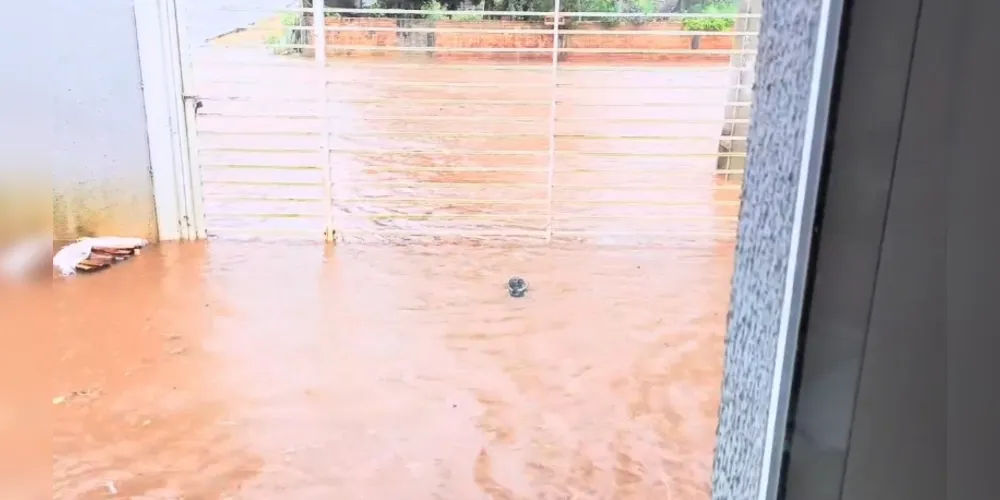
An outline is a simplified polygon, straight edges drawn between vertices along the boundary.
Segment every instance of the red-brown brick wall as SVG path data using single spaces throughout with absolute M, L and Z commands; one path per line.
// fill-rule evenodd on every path
M 333 51 L 339 46 L 383 46 L 394 47 L 396 43 L 396 32 L 387 30 L 395 30 L 396 26 L 395 20 L 391 19 L 365 18 L 346 18 L 342 19 L 327 19 L 326 25 L 334 29 L 328 29 L 326 33 L 326 39 L 328 50 Z M 368 27 L 377 28 L 382 31 L 336 31 L 335 27 L 347 27 L 351 28 L 362 27 Z
M 626 24 L 609 28 L 598 23 L 585 22 L 574 24 L 561 34 L 563 49 L 625 49 L 661 51 L 691 51 L 693 36 L 686 34 L 632 34 L 612 35 L 613 31 L 682 31 L 680 24 L 669 22 L 657 22 L 638 25 Z M 525 48 L 549 49 L 552 45 L 552 35 L 539 33 L 518 34 L 517 29 L 536 30 L 546 28 L 539 23 L 512 21 L 449 21 L 432 23 L 436 28 L 447 28 L 504 30 L 504 33 L 435 33 L 435 47 L 460 48 L 498 48 L 502 49 Z M 327 19 L 327 50 L 331 57 L 392 57 L 415 52 L 359 50 L 348 50 L 343 47 L 397 47 L 396 21 L 392 19 L 366 18 L 343 18 L 339 19 Z M 678 63 L 725 63 L 729 61 L 729 54 L 698 53 L 702 51 L 727 50 L 733 49 L 733 37 L 725 35 L 700 37 L 699 49 L 688 52 L 656 53 L 590 53 L 568 52 L 561 54 L 561 61 L 613 62 L 632 61 L 652 61 Z M 427 50 L 414 51 L 441 59 L 526 60 L 551 58 L 551 53 L 547 51 L 477 53 Z M 337 27 L 363 27 L 377 28 L 377 31 L 336 31 Z M 573 30 L 600 30 L 609 34 L 574 34 Z M 429 22 L 420 26 L 432 26 Z

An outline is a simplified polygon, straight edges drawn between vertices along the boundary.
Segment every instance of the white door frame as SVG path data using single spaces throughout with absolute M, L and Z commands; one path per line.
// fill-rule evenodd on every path
M 189 144 L 190 119 L 193 115 L 193 103 L 185 99 L 183 67 L 181 52 L 182 35 L 175 0 L 134 0 L 134 10 L 150 156 L 150 163 L 159 236 L 161 240 L 195 240 L 205 236 L 200 214 L 200 189 L 191 158 Z

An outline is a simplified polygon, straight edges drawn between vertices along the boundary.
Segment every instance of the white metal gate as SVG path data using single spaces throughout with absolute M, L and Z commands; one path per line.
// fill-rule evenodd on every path
M 566 12 L 557 0 L 552 12 L 512 12 L 305 8 L 264 9 L 188 6 L 178 16 L 190 161 L 188 165 L 194 232 L 201 237 L 297 237 L 333 240 L 404 237 L 520 238 L 537 240 L 644 241 L 650 238 L 716 239 L 734 236 L 746 134 L 758 12 L 753 1 L 741 4 L 742 13 L 660 14 Z M 205 41 L 192 29 L 206 15 L 255 23 Z M 722 32 L 693 29 L 682 19 L 733 19 L 732 28 Z

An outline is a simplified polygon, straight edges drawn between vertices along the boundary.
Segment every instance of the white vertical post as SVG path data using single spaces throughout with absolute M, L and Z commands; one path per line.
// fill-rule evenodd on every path
M 176 0 L 163 0 L 164 14 L 163 21 L 165 25 L 164 29 L 169 47 L 167 54 L 170 73 L 174 82 L 180 88 L 181 98 L 172 103 L 177 110 L 175 128 L 176 140 L 181 153 L 178 158 L 180 171 L 181 190 L 185 213 L 181 227 L 181 237 L 186 240 L 198 240 L 197 221 L 197 207 L 201 206 L 194 185 L 199 179 L 195 179 L 191 163 L 191 151 L 188 139 L 190 134 L 189 125 L 194 119 L 187 113 L 188 105 L 186 94 L 184 60 L 182 53 L 181 24 L 178 15 Z
M 133 4 L 135 18 L 146 119 L 150 159 L 159 236 L 160 240 L 180 240 L 193 239 L 198 236 L 192 228 L 196 203 L 190 185 L 189 155 L 185 141 L 187 124 L 185 117 L 180 51 L 177 14 L 173 0 L 136 0 Z
M 734 31 L 746 33 L 735 37 L 733 49 L 737 49 L 730 59 L 729 79 L 732 86 L 728 92 L 726 111 L 719 151 L 729 154 L 747 153 L 747 144 L 745 140 L 733 140 L 732 137 L 746 137 L 749 132 L 749 119 L 751 115 L 751 106 L 742 104 L 751 104 L 755 77 L 756 52 L 760 27 L 761 0 L 740 0 L 739 14 L 743 16 L 736 19 Z M 733 177 L 732 171 L 746 171 L 746 157 L 727 156 L 718 158 L 717 168 L 726 170 L 724 179 L 728 181 Z
M 551 90 L 549 124 L 549 141 L 547 175 L 547 213 L 546 242 L 550 243 L 553 236 L 553 188 L 556 157 L 556 124 L 558 79 L 559 39 L 561 0 L 554 0 L 552 61 L 551 66 Z
M 168 5 L 170 13 L 169 17 L 175 24 L 175 29 L 171 31 L 175 38 L 174 43 L 178 48 L 176 55 L 176 67 L 180 73 L 180 81 L 183 97 L 184 128 L 185 134 L 180 137 L 185 155 L 181 158 L 185 169 L 190 202 L 190 213 L 189 228 L 191 239 L 207 239 L 207 227 L 204 214 L 204 201 L 200 160 L 197 153 L 197 111 L 198 97 L 192 94 L 195 86 L 193 82 L 194 68 L 192 58 L 192 49 L 187 32 L 186 23 L 182 22 L 178 7 L 177 0 L 169 0 Z
M 185 152 L 184 163 L 187 172 L 188 186 L 190 192 L 191 208 L 191 220 L 190 224 L 192 239 L 206 239 L 208 234 L 204 213 L 204 198 L 202 186 L 202 177 L 200 163 L 197 152 L 197 98 L 190 99 L 186 98 L 184 102 L 184 116 L 186 125 L 185 129 L 186 135 L 182 137 L 182 142 Z
M 327 107 L 326 47 L 325 31 L 325 0 L 312 0 L 314 54 L 317 77 L 318 103 L 318 115 L 320 119 L 320 126 L 319 165 L 323 172 L 324 192 L 323 203 L 324 201 L 325 239 L 328 243 L 334 241 L 333 207 L 331 162 L 329 152 L 329 137 Z

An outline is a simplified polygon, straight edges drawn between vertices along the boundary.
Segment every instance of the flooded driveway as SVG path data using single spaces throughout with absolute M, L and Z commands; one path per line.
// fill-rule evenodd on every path
M 490 499 L 708 499 L 739 188 L 714 170 L 728 82 L 726 69 L 562 67 L 555 76 L 543 63 L 332 61 L 320 72 L 309 59 L 279 56 L 261 48 L 199 52 L 193 82 L 202 101 L 195 140 L 209 234 L 297 231 L 319 238 L 329 213 L 340 236 L 455 233 L 493 236 L 461 243 L 379 238 L 375 244 L 228 242 L 160 246 L 104 273 L 56 281 L 50 291 L 55 317 L 52 401 L 52 493 L 56 499 Z M 512 274 L 527 278 L 531 288 L 525 298 L 509 298 L 504 284 Z M 525 245 L 516 235 L 543 239 L 552 227 L 552 245 Z M 29 378 L 22 385 L 40 393 L 47 384 Z M 640 235 L 664 235 L 653 246 Z
M 475 499 L 708 499 L 732 255 L 731 242 L 656 248 L 530 247 L 508 245 L 416 246 L 214 242 L 154 247 L 137 258 L 101 274 L 58 281 L 52 287 L 55 339 L 52 446 L 53 498 L 317 499 L 406 498 Z M 514 273 L 525 277 L 532 286 L 526 298 L 508 297 L 504 282 Z

